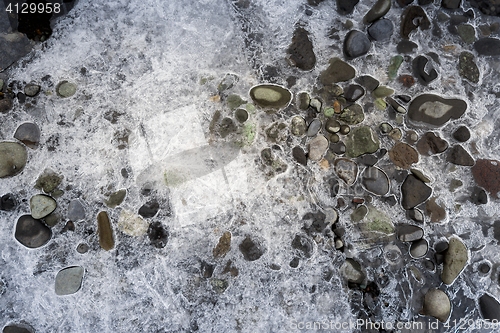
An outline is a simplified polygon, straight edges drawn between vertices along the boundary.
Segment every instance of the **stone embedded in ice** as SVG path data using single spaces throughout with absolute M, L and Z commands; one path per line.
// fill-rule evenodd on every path
M 84 272 L 83 267 L 77 266 L 73 266 L 62 269 L 58 272 L 55 279 L 55 293 L 60 296 L 68 295 L 73 294 L 80 290 L 83 278 Z
M 27 152 L 25 147 L 21 143 L 4 141 L 0 143 L 0 178 L 12 177 L 20 173 L 24 168 L 27 162 Z
M 451 310 L 451 304 L 448 296 L 442 291 L 438 289 L 430 289 L 426 294 L 424 298 L 423 311 L 422 309 L 423 314 L 436 318 L 442 322 L 446 322 L 450 314 Z
M 114 244 L 115 244 L 113 235 L 113 231 L 111 225 L 107 212 L 101 210 L 97 216 L 98 227 L 99 243 L 102 249 L 108 251 L 114 248 Z
M 464 114 L 467 108 L 467 104 L 464 100 L 449 98 L 445 98 L 432 94 L 422 94 L 412 100 L 409 106 L 408 115 L 411 120 L 419 122 L 423 122 L 429 125 L 441 126 L 451 119 L 458 119 Z
M 40 139 L 40 130 L 38 126 L 34 123 L 30 122 L 27 122 L 20 125 L 16 130 L 13 137 L 24 143 L 28 147 L 33 149 L 37 147 L 39 143 Z
M 292 99 L 292 93 L 287 89 L 279 85 L 271 84 L 261 84 L 251 88 L 250 95 L 255 104 L 263 108 L 277 109 L 281 109 L 287 107 L 290 103 Z
M 55 200 L 49 196 L 41 194 L 37 194 L 30 198 L 30 208 L 32 217 L 36 219 L 40 219 L 45 217 L 52 213 L 57 207 L 57 204 Z
M 448 285 L 452 284 L 465 267 L 468 261 L 469 257 L 468 251 L 466 247 L 461 240 L 456 237 L 450 239 L 448 248 L 445 254 L 444 259 L 443 270 L 441 276 L 443 282 Z
M 29 215 L 22 215 L 18 220 L 16 225 L 15 236 L 16 240 L 20 242 L 23 245 L 29 248 L 37 248 L 42 246 L 49 242 L 52 236 L 52 232 L 42 221 L 35 219 Z

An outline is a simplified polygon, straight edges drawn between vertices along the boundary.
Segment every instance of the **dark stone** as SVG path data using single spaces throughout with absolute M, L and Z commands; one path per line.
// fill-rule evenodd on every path
M 383 41 L 389 39 L 392 35 L 394 30 L 394 26 L 391 20 L 387 19 L 382 19 L 375 21 L 368 29 L 368 33 L 373 40 L 378 41 Z
M 357 161 L 360 163 L 370 167 L 376 164 L 378 160 L 378 159 L 375 155 L 371 154 L 366 154 L 357 158 Z
M 355 84 L 351 84 L 346 88 L 344 92 L 344 96 L 348 102 L 354 102 L 360 98 L 365 94 L 365 91 L 362 86 Z
M 169 234 L 167 230 L 163 227 L 162 223 L 158 222 L 154 222 L 149 225 L 149 227 L 147 233 L 152 245 L 156 247 L 157 248 L 163 248 L 167 245 Z
M 70 221 L 68 221 L 65 225 L 61 231 L 61 233 L 64 233 L 68 231 L 75 231 L 75 226 L 74 222 Z
M 16 96 L 17 98 L 19 103 L 22 104 L 26 102 L 26 95 L 24 93 L 20 92 L 18 92 Z
M 347 15 L 352 13 L 354 9 L 354 8 L 359 2 L 359 0 L 336 0 L 337 6 L 337 12 L 341 15 Z
M 36 148 L 40 141 L 40 129 L 35 123 L 27 122 L 18 126 L 14 134 L 14 138 L 22 142 L 30 148 Z
M 243 255 L 245 260 L 250 261 L 254 261 L 259 259 L 265 252 L 265 250 L 262 245 L 258 243 L 253 240 L 248 236 L 246 236 L 244 240 L 240 243 L 239 248 L 240 251 Z
M 363 75 L 356 78 L 355 81 L 366 88 L 367 91 L 372 92 L 376 89 L 379 85 L 380 84 L 378 80 L 369 75 Z
M 415 0 L 396 0 L 399 6 L 404 7 L 412 3 Z
M 413 73 L 422 85 L 427 85 L 438 77 L 438 73 L 434 68 L 430 69 L 429 73 L 426 73 L 425 69 L 427 62 L 428 64 L 428 59 L 424 56 L 418 56 L 412 61 L 412 65 Z
M 219 126 L 219 132 L 222 138 L 224 138 L 226 137 L 237 130 L 237 128 L 234 122 L 231 118 L 225 117 L 227 118 L 223 118 Z
M 338 143 L 334 143 L 330 144 L 330 148 L 329 149 L 337 155 L 341 155 L 345 154 L 346 150 L 346 147 L 344 143 L 342 142 L 336 142 Z
M 18 220 L 16 225 L 15 236 L 16 240 L 20 242 L 23 245 L 29 248 L 37 248 L 42 246 L 49 242 L 52 236 L 51 230 L 40 220 L 35 219 L 29 215 L 22 215 Z
M 475 182 L 480 186 L 490 193 L 494 197 L 492 198 L 498 199 L 498 195 L 497 195 L 500 190 L 500 161 L 494 160 L 482 159 L 478 159 L 475 164 L 472 168 L 472 172 Z
M 390 10 L 391 6 L 391 0 L 377 0 L 377 1 L 367 13 L 364 17 L 362 21 L 366 24 L 372 23 L 382 17 Z
M 330 63 L 329 67 L 321 73 L 319 78 L 320 82 L 324 85 L 330 85 L 336 83 L 350 80 L 355 77 L 355 69 L 347 63 L 339 58 L 335 57 L 329 60 L 329 64 Z
M 154 217 L 157 213 L 159 209 L 159 205 L 158 201 L 155 200 L 151 200 L 141 206 L 138 212 L 138 214 L 145 218 L 147 218 Z
M 471 202 L 477 205 L 487 204 L 488 200 L 488 198 L 487 194 L 485 190 L 481 188 L 476 186 L 473 190 L 471 196 Z
M 0 113 L 7 113 L 11 108 L 12 110 L 13 104 L 12 99 L 9 98 L 9 97 L 5 97 L 2 99 L 0 99 Z
M 480 74 L 479 69 L 476 64 L 474 60 L 474 55 L 469 52 L 465 51 L 460 54 L 458 67 L 460 76 L 474 83 L 478 83 Z
M 402 207 L 405 209 L 411 209 L 427 200 L 430 196 L 433 190 L 423 182 L 413 175 L 409 174 L 401 186 L 402 199 L 401 200 Z
M 490 322 L 496 322 L 500 321 L 500 303 L 494 298 L 488 294 L 484 294 L 484 295 L 480 297 L 478 301 L 481 314 L 484 319 Z
M 418 0 L 418 5 L 423 6 L 433 3 L 434 0 Z
M 302 257 L 309 258 L 312 256 L 314 248 L 314 244 L 312 240 L 308 237 L 304 235 L 297 234 L 293 240 L 292 243 L 292 248 L 297 249 L 300 254 Z
M 444 140 L 438 137 L 434 132 L 428 132 L 423 135 L 417 143 L 417 149 L 420 154 L 429 156 L 433 154 L 443 153 L 448 147 L 448 143 Z
M 470 138 L 470 133 L 469 129 L 465 126 L 461 126 L 455 130 L 452 135 L 454 139 L 460 142 L 465 142 L 469 140 Z
M 302 221 L 305 221 L 305 224 L 303 228 L 308 234 L 315 233 L 319 233 L 323 231 L 328 225 L 328 222 L 325 221 L 326 217 L 326 215 L 320 211 L 314 213 L 312 212 L 307 213 L 303 216 Z
M 397 46 L 397 52 L 400 53 L 407 54 L 412 53 L 418 48 L 418 44 L 408 40 L 403 40 L 399 42 Z
M 15 209 L 17 205 L 16 199 L 15 198 L 13 194 L 9 193 L 7 193 L 0 198 L 0 210 L 7 211 L 11 211 Z
M 335 197 L 338 195 L 340 187 L 339 181 L 335 178 L 329 178 L 327 182 L 330 189 L 330 191 L 331 197 Z
M 424 234 L 424 233 L 423 229 L 417 226 L 411 225 L 401 225 L 397 227 L 397 233 L 399 240 L 403 241 L 404 242 L 410 242 L 418 240 L 422 238 Z
M 4 327 L 2 332 L 5 333 L 32 333 L 35 331 L 26 327 L 14 325 L 9 325 Z
M 447 161 L 456 165 L 465 166 L 473 166 L 474 164 L 474 160 L 470 155 L 463 147 L 459 145 L 456 145 L 450 149 L 447 157 Z
M 500 55 L 500 39 L 488 37 L 484 38 L 482 38 L 478 40 L 474 43 L 474 48 L 477 52 L 479 55 L 488 56 L 496 56 Z
M 213 274 L 215 267 L 215 265 L 208 263 L 204 261 L 201 261 L 200 273 L 203 278 L 211 278 Z
M 311 70 L 314 68 L 316 61 L 316 57 L 313 50 L 313 46 L 311 41 L 309 38 L 309 32 L 302 27 L 298 27 L 294 32 L 291 45 L 288 47 L 289 60 L 292 66 L 294 66 L 302 70 Z
M 442 2 L 441 4 L 443 8 L 452 9 L 457 9 L 460 7 L 461 1 L 462 0 L 442 0 Z
M 295 146 L 292 150 L 292 155 L 297 162 L 305 166 L 307 165 L 307 159 L 306 154 L 302 148 L 298 146 Z
M 343 49 L 346 56 L 351 59 L 359 57 L 367 54 L 371 46 L 371 43 L 369 39 L 365 34 L 360 31 L 356 30 L 351 30 L 346 36 L 344 42 L 344 47 Z
M 400 30 L 401 35 L 404 39 L 408 39 L 411 32 L 418 28 L 422 30 L 426 30 L 430 28 L 430 22 L 425 12 L 421 7 L 417 6 L 411 6 L 406 8 L 403 14 L 403 17 L 401 21 L 401 32 Z
M 364 170 L 362 174 L 362 178 L 361 182 L 364 188 L 368 191 L 381 196 L 385 195 L 389 192 L 390 186 L 389 180 L 387 175 L 380 169 L 376 167 L 369 167 Z
M 411 101 L 408 110 L 408 116 L 411 120 L 437 126 L 441 126 L 451 119 L 458 119 L 464 114 L 467 108 L 467 104 L 465 101 L 458 99 L 448 99 L 432 94 L 422 94 Z
M 296 268 L 298 267 L 300 262 L 300 258 L 296 257 L 295 257 L 290 261 L 289 266 L 292 268 Z

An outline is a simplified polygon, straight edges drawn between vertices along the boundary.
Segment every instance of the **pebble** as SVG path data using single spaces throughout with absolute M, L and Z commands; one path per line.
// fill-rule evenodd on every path
M 152 199 L 144 204 L 139 208 L 138 214 L 144 218 L 150 218 L 155 216 L 158 212 L 160 208 L 159 205 L 158 201 L 156 199 Z
M 354 7 L 359 3 L 359 0 L 336 0 L 337 8 L 337 12 L 341 15 L 346 15 L 350 14 L 354 11 Z
M 224 232 L 222 236 L 220 237 L 218 242 L 216 246 L 215 246 L 213 250 L 213 254 L 214 258 L 222 258 L 229 252 L 231 244 L 231 233 L 229 232 Z
M 363 172 L 361 176 L 362 181 L 361 182 L 364 188 L 368 191 L 377 195 L 383 196 L 388 193 L 390 188 L 390 184 L 388 176 L 380 169 L 376 167 L 371 166 L 366 168 Z M 374 156 L 372 155 L 364 155 L 367 156 Z
M 225 101 L 230 110 L 232 111 L 236 109 L 242 105 L 247 103 L 247 101 L 242 99 L 239 95 L 235 94 L 230 94 L 226 99 Z
M 349 187 L 354 184 L 357 178 L 358 171 L 358 167 L 356 163 L 349 159 L 344 158 L 340 158 L 335 160 L 334 165 L 334 169 L 338 177 L 344 181 Z
M 419 83 L 423 85 L 427 85 L 436 79 L 437 79 L 438 75 L 437 71 L 432 67 L 427 74 L 426 67 L 429 60 L 424 56 L 417 56 L 412 62 L 412 67 L 414 76 L 418 79 Z
M 470 155 L 463 147 L 459 145 L 454 145 L 448 152 L 447 161 L 456 165 L 465 166 L 473 166 L 474 164 L 474 159 Z
M 369 153 L 373 153 L 377 151 L 380 147 L 380 143 L 378 138 L 376 134 L 370 127 L 366 126 L 360 126 L 353 129 L 347 136 L 345 141 L 346 149 L 346 155 L 349 157 L 357 157 Z
M 33 149 L 37 147 L 39 143 L 40 139 L 40 131 L 39 127 L 35 124 L 30 122 L 26 122 L 18 126 L 14 134 L 14 138 L 15 138 L 24 143 L 28 147 Z
M 488 198 L 487 194 L 485 190 L 476 186 L 477 187 L 474 187 L 472 192 L 471 195 L 471 202 L 477 205 L 487 204 L 488 202 Z
M 480 74 L 479 69 L 476 64 L 474 59 L 474 55 L 469 52 L 465 51 L 460 54 L 458 67 L 460 76 L 474 83 L 478 83 Z
M 377 1 L 372 7 L 366 14 L 363 19 L 364 24 L 368 24 L 374 22 L 385 15 L 390 9 L 391 7 L 391 0 L 377 0 Z
M 372 154 L 366 154 L 357 158 L 357 161 L 362 164 L 370 167 L 376 164 L 378 160 L 377 156 L 376 156 Z
M 431 24 L 425 12 L 421 7 L 417 6 L 411 6 L 406 8 L 403 14 L 400 33 L 404 39 L 409 39 L 410 33 L 418 28 L 425 30 L 430 29 Z
M 318 135 L 309 142 L 309 151 L 308 155 L 309 159 L 314 160 L 312 161 L 317 161 L 321 160 L 322 157 L 328 148 L 329 147 L 329 143 L 325 136 L 321 135 Z
M 0 144 L 0 178 L 12 177 L 20 173 L 24 168 L 27 162 L 27 153 L 26 149 L 22 144 L 15 142 L 2 141 Z
M 7 211 L 11 211 L 15 209 L 17 205 L 17 200 L 16 200 L 14 195 L 10 193 L 9 193 L 2 195 L 0 198 L 0 210 Z
M 311 101 L 310 95 L 306 92 L 300 92 L 297 96 L 297 105 L 300 110 L 307 110 L 310 104 L 310 99 Z
M 335 57 L 330 59 L 328 68 L 321 73 L 319 78 L 320 82 L 324 85 L 331 85 L 339 82 L 348 81 L 354 78 L 356 72 L 354 68 L 350 65 L 339 58 Z
M 403 169 L 410 169 L 411 165 L 419 161 L 419 156 L 417 152 L 414 148 L 407 144 L 402 142 L 398 142 L 389 152 L 389 156 L 392 162 L 397 166 Z
M 423 122 L 430 125 L 441 126 L 451 119 L 458 119 L 464 114 L 467 108 L 467 104 L 464 100 L 450 98 L 448 99 L 432 94 L 422 94 L 411 101 L 408 110 L 408 115 L 411 120 L 418 122 Z
M 450 315 L 451 309 L 451 304 L 449 299 L 447 295 L 442 291 L 438 289 L 430 289 L 426 294 L 424 298 L 423 310 L 422 311 L 424 315 L 432 316 L 442 322 L 446 322 Z
M 110 208 L 115 208 L 121 204 L 125 198 L 127 193 L 127 190 L 125 189 L 121 189 L 111 194 L 107 200 L 105 200 L 105 204 Z
M 307 136 L 312 137 L 316 136 L 319 131 L 321 128 L 322 124 L 320 120 L 318 119 L 314 119 L 309 125 L 307 132 Z
M 281 109 L 287 107 L 290 103 L 292 99 L 292 93 L 286 88 L 282 86 L 273 84 L 261 84 L 255 86 L 251 88 L 250 93 L 251 98 L 256 105 L 264 108 L 277 109 Z
M 305 71 L 308 71 L 313 69 L 316 63 L 316 57 L 314 53 L 312 41 L 309 38 L 309 32 L 302 27 L 297 27 L 293 33 L 292 42 L 288 49 L 289 61 L 291 65 Z
M 364 114 L 363 109 L 359 104 L 353 104 L 343 109 L 343 110 L 339 117 L 340 120 L 350 125 L 354 125 L 362 122 L 365 118 Z
M 101 210 L 97 216 L 98 227 L 99 243 L 102 249 L 108 251 L 114 248 L 114 242 L 113 233 L 107 212 Z
M 35 187 L 37 189 L 42 190 L 46 193 L 50 193 L 54 192 L 61 183 L 64 177 L 48 169 L 46 169 L 38 178 L 36 182 Z
M 425 174 L 423 171 L 415 168 L 411 168 L 410 170 L 412 174 L 416 176 L 417 178 L 426 183 L 432 183 L 433 181 L 433 179 Z
M 474 43 L 474 48 L 480 56 L 496 56 L 500 55 L 500 39 L 488 37 L 484 38 L 482 38 L 478 40 Z
M 156 247 L 157 248 L 163 248 L 167 245 L 168 241 L 169 234 L 168 232 L 164 227 L 161 222 L 154 222 L 149 225 L 149 227 L 147 233 L 152 245 Z
M 410 250 L 410 255 L 414 258 L 421 258 L 425 256 L 427 254 L 428 250 L 428 244 L 427 240 L 423 239 L 421 239 L 411 243 Z
M 401 203 L 404 209 L 411 209 L 427 200 L 430 196 L 433 190 L 423 182 L 413 175 L 411 174 L 406 177 L 406 178 L 401 187 L 401 191 L 402 195 Z
M 363 282 L 365 278 L 365 274 L 363 272 L 360 264 L 354 260 L 349 258 L 348 257 L 342 265 L 340 269 L 343 275 L 347 280 L 349 282 L 353 283 L 357 283 L 359 284 Z
M 35 331 L 32 327 L 28 325 L 23 324 L 21 325 L 8 325 L 3 328 L 2 333 L 34 333 Z
M 291 133 L 296 136 L 301 136 L 305 134 L 307 128 L 305 119 L 302 117 L 298 116 L 294 116 L 291 121 Z
M 500 161 L 494 160 L 482 159 L 478 159 L 475 164 L 472 168 L 472 174 L 474 179 L 476 183 L 490 193 L 490 194 L 494 199 L 498 199 L 498 193 L 500 190 Z
M 33 196 L 30 200 L 30 204 L 31 216 L 35 219 L 40 219 L 45 217 L 52 213 L 57 207 L 57 203 L 52 197 L 42 194 L 38 194 Z
M 354 102 L 361 98 L 365 93 L 365 91 L 363 87 L 357 84 L 351 84 L 346 88 L 344 92 L 344 96 L 348 102 Z
M 297 234 L 292 241 L 291 245 L 293 249 L 294 249 L 298 250 L 299 256 L 305 258 L 309 258 L 312 256 L 314 249 L 314 245 L 313 241 L 309 237 L 305 235 Z
M 292 155 L 297 162 L 305 166 L 307 165 L 307 158 L 306 154 L 302 148 L 298 146 L 295 146 L 292 150 Z
M 149 225 L 142 217 L 131 212 L 123 209 L 120 213 L 118 220 L 118 227 L 121 231 L 130 236 L 137 237 L 145 235 L 147 232 Z
M 460 142 L 465 142 L 469 140 L 471 135 L 470 132 L 470 130 L 465 126 L 460 126 L 454 131 L 452 135 L 454 139 Z
M 394 226 L 392 223 L 391 218 L 387 215 L 373 206 L 369 206 L 368 213 L 365 217 L 365 223 L 361 225 L 361 230 L 367 233 L 367 236 L 373 238 L 378 237 L 377 233 L 380 233 L 388 235 L 394 233 Z
M 439 137 L 433 132 L 427 132 L 421 137 L 416 146 L 419 153 L 423 155 L 429 156 L 434 154 L 438 154 L 444 152 L 448 147 L 448 143 L 444 140 Z
M 390 80 L 393 80 L 397 75 L 397 73 L 400 67 L 404 60 L 404 58 L 400 55 L 395 55 L 397 56 L 392 57 L 388 68 L 388 76 Z
M 350 216 L 352 221 L 356 223 L 359 222 L 365 218 L 365 217 L 368 213 L 368 208 L 364 205 L 360 205 L 352 212 L 351 216 Z
M 356 30 L 351 30 L 353 31 L 348 32 L 345 38 L 343 50 L 347 58 L 352 59 L 362 56 L 368 53 L 371 47 L 371 42 L 369 38 L 365 34 L 360 31 Z
M 6 113 L 10 110 L 12 109 L 13 105 L 12 99 L 8 97 L 4 97 L 3 99 L 0 99 L 0 113 Z
M 257 260 L 262 257 L 262 255 L 265 253 L 265 249 L 262 244 L 259 243 L 252 239 L 250 236 L 246 236 L 244 240 L 240 243 L 239 248 L 240 252 L 242 253 L 245 260 L 249 261 L 253 261 Z
M 355 81 L 364 87 L 365 87 L 368 92 L 373 92 L 379 85 L 380 84 L 378 80 L 373 77 L 369 75 L 363 75 L 356 78 Z
M 245 110 L 240 108 L 236 110 L 234 114 L 235 117 L 238 122 L 243 123 L 247 121 L 249 116 L 248 112 Z
M 339 133 L 343 135 L 346 135 L 350 133 L 350 127 L 347 125 L 344 124 L 340 126 L 340 128 Z
M 20 243 L 26 247 L 31 248 L 38 248 L 48 243 L 52 236 L 52 231 L 40 220 L 35 219 L 29 215 L 22 215 L 18 220 L 16 225 L 15 236 L 16 240 Z
M 322 103 L 319 99 L 315 98 L 311 98 L 310 103 L 310 107 L 314 109 L 315 111 L 319 113 L 321 111 Z
M 375 21 L 368 29 L 368 33 L 371 38 L 376 41 L 384 41 L 389 39 L 392 35 L 394 30 L 394 26 L 391 20 L 387 19 L 382 19 Z
M 78 253 L 83 254 L 87 253 L 89 250 L 90 249 L 88 245 L 84 243 L 80 243 L 77 247 L 76 249 Z
M 480 311 L 483 319 L 490 322 L 496 322 L 500 321 L 500 304 L 498 300 L 488 294 L 485 294 L 478 299 Z
M 452 237 L 449 242 L 449 247 L 445 254 L 444 259 L 443 269 L 441 277 L 443 282 L 448 285 L 452 284 L 467 264 L 469 256 L 468 251 L 466 247 L 461 240 L 456 237 Z
M 76 222 L 77 221 L 85 219 L 85 208 L 81 200 L 79 199 L 73 199 L 69 204 L 67 217 L 71 220 Z
M 468 24 L 461 24 L 457 26 L 457 32 L 458 34 L 464 42 L 468 44 L 472 44 L 476 39 L 475 33 L 475 29 L 472 25 Z
M 395 128 L 389 132 L 388 135 L 391 138 L 396 141 L 400 141 L 402 137 L 402 133 L 401 129 L 397 128 Z
M 35 97 L 40 91 L 41 86 L 34 84 L 27 84 L 24 88 L 24 94 L 29 97 Z
M 399 42 L 397 46 L 397 51 L 398 53 L 407 54 L 413 53 L 418 47 L 418 44 L 408 40 L 403 40 Z
M 335 142 L 337 143 L 332 143 L 330 146 L 330 150 L 334 152 L 337 155 L 341 155 L 345 154 L 346 150 L 346 147 L 344 143 L 342 142 Z
M 77 86 L 73 83 L 66 81 L 61 81 L 56 88 L 56 91 L 59 97 L 61 97 L 65 98 L 73 96 L 76 92 L 77 90 Z
M 387 134 L 393 130 L 393 126 L 388 123 L 384 122 L 385 123 L 380 124 L 379 128 L 380 130 L 383 134 Z
M 80 266 L 73 266 L 62 269 L 58 272 L 55 279 L 55 293 L 59 296 L 70 295 L 75 293 L 80 290 L 84 274 L 84 268 Z
M 402 225 L 397 228 L 397 231 L 398 239 L 404 242 L 411 242 L 416 241 L 422 239 L 424 233 L 423 229 L 417 226 L 411 225 Z

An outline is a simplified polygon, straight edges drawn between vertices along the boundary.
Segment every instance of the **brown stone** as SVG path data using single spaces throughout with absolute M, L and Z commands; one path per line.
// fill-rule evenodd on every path
M 220 238 L 218 243 L 214 249 L 213 250 L 213 256 L 216 258 L 224 257 L 228 252 L 230 250 L 231 240 L 231 233 L 229 232 L 225 232 Z
M 419 156 L 416 150 L 412 147 L 405 143 L 399 142 L 389 151 L 389 156 L 393 163 L 397 166 L 404 169 L 409 169 L 413 163 L 417 163 L 419 159 Z
M 478 185 L 482 187 L 491 194 L 492 198 L 498 199 L 498 195 L 497 195 L 500 190 L 500 161 L 494 160 L 482 159 L 478 159 L 475 164 L 472 168 L 472 172 L 474 179 Z
M 107 251 L 113 249 L 114 245 L 113 233 L 109 219 L 108 215 L 105 211 L 101 211 L 97 216 L 98 224 L 98 229 L 99 241 L 101 248 Z
M 445 151 L 448 147 L 448 143 L 444 140 L 438 137 L 435 133 L 431 132 L 426 132 L 417 143 L 416 147 L 420 154 L 429 156 L 435 154 L 441 153 Z
M 436 197 L 432 197 L 427 201 L 426 206 L 426 212 L 430 217 L 430 221 L 433 222 L 439 222 L 443 221 L 446 217 L 446 211 L 443 207 L 436 203 Z

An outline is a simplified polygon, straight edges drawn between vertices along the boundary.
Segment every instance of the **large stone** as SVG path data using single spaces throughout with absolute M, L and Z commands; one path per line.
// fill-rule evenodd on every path
M 401 186 L 402 198 L 401 203 L 404 209 L 411 209 L 427 200 L 430 196 L 433 190 L 423 182 L 413 175 L 409 174 Z
M 391 0 L 378 0 L 367 13 L 364 17 L 363 20 L 364 23 L 367 24 L 374 22 L 385 15 L 390 9 L 391 7 Z
M 55 279 L 55 293 L 60 296 L 68 295 L 73 294 L 80 290 L 83 278 L 84 272 L 83 267 L 79 266 L 73 266 L 62 269 L 58 272 Z
M 404 39 L 408 39 L 411 32 L 418 28 L 422 30 L 426 30 L 430 28 L 430 22 L 425 12 L 421 7 L 417 6 L 410 6 L 405 9 L 403 16 L 401 20 L 401 35 Z
M 378 138 L 376 134 L 370 127 L 366 126 L 361 126 L 353 129 L 347 136 L 345 141 L 346 149 L 346 155 L 349 157 L 357 157 L 369 153 L 373 153 L 377 151 L 380 147 L 380 143 Z
M 320 82 L 324 85 L 330 85 L 339 82 L 347 81 L 353 79 L 356 73 L 355 69 L 350 65 L 339 58 L 335 57 L 330 59 L 328 68 L 321 73 L 319 78 Z
M 30 122 L 26 122 L 18 126 L 14 134 L 14 138 L 24 143 L 28 147 L 33 149 L 37 147 L 39 143 L 40 139 L 40 131 L 39 127 L 35 124 Z
M 21 172 L 24 168 L 26 164 L 27 160 L 27 153 L 26 149 L 23 145 L 16 142 L 10 142 L 4 141 L 0 143 L 0 178 L 4 178 L 9 177 L 16 175 Z
M 314 53 L 312 43 L 309 38 L 309 32 L 302 27 L 298 27 L 294 32 L 291 44 L 288 49 L 289 58 L 289 62 L 294 66 L 300 69 L 308 71 L 313 69 L 315 65 L 316 61 L 316 57 Z
M 472 174 L 474 179 L 476 183 L 490 193 L 493 198 L 498 199 L 498 193 L 500 190 L 500 161 L 494 160 L 482 159 L 478 159 L 475 164 L 472 168 Z
M 488 37 L 484 38 L 482 38 L 475 42 L 474 44 L 474 48 L 477 52 L 479 55 L 486 56 L 496 56 L 500 55 L 500 39 Z
M 360 31 L 356 30 L 351 30 L 346 36 L 344 42 L 344 52 L 347 57 L 351 59 L 359 57 L 367 54 L 370 49 L 371 45 L 371 41 L 369 39 L 365 34 Z
M 399 142 L 389 151 L 389 156 L 392 162 L 397 166 L 403 169 L 410 169 L 411 165 L 419 161 L 419 156 L 416 150 L 412 147 L 405 143 Z
M 104 250 L 108 251 L 114 248 L 114 242 L 113 233 L 110 221 L 108 215 L 105 211 L 101 211 L 97 216 L 98 227 L 99 243 Z
M 464 100 L 450 98 L 448 99 L 432 94 L 422 94 L 412 100 L 408 109 L 408 115 L 410 119 L 416 122 L 422 122 L 430 125 L 441 126 L 451 119 L 457 119 L 463 115 L 467 108 L 467 104 Z
M 250 95 L 255 104 L 263 108 L 268 109 L 281 109 L 287 107 L 290 103 L 292 99 L 292 93 L 287 89 L 279 85 L 273 84 L 260 84 L 252 87 L 250 91 Z
M 480 297 L 478 301 L 480 310 L 482 315 L 483 319 L 487 320 L 491 322 L 496 321 L 496 322 L 500 321 L 500 303 L 493 297 L 488 294 L 484 294 L 484 295 Z
M 362 174 L 361 178 L 361 182 L 364 188 L 368 191 L 373 193 L 377 195 L 385 195 L 389 192 L 390 186 L 389 180 L 387 175 L 380 169 L 374 166 L 370 166 L 365 169 Z M 364 156 L 370 156 L 369 154 Z
M 451 304 L 449 299 L 447 295 L 442 291 L 438 289 L 430 289 L 426 294 L 424 298 L 423 311 L 422 309 L 423 314 L 436 318 L 442 322 L 446 322 L 450 314 L 451 310 Z
M 447 161 L 456 165 L 465 166 L 473 166 L 474 164 L 474 159 L 470 155 L 463 147 L 459 145 L 455 145 L 449 150 L 447 158 Z
M 466 247 L 459 238 L 454 237 L 450 239 L 448 249 L 445 254 L 444 261 L 443 269 L 441 277 L 443 282 L 448 285 L 451 285 L 465 267 L 468 261 L 469 256 L 468 251 Z
M 40 219 L 45 217 L 52 213 L 56 209 L 57 205 L 55 200 L 49 196 L 41 194 L 33 195 L 30 200 L 30 204 L 31 216 L 36 219 Z
M 42 246 L 49 242 L 52 236 L 52 232 L 42 221 L 35 219 L 29 215 L 22 215 L 18 220 L 16 225 L 15 236 L 16 240 L 26 247 L 31 248 L 37 248 Z
M 438 137 L 434 132 L 428 132 L 423 135 L 417 143 L 417 149 L 420 154 L 429 156 L 433 154 L 438 154 L 444 152 L 448 147 L 448 143 L 444 140 Z

